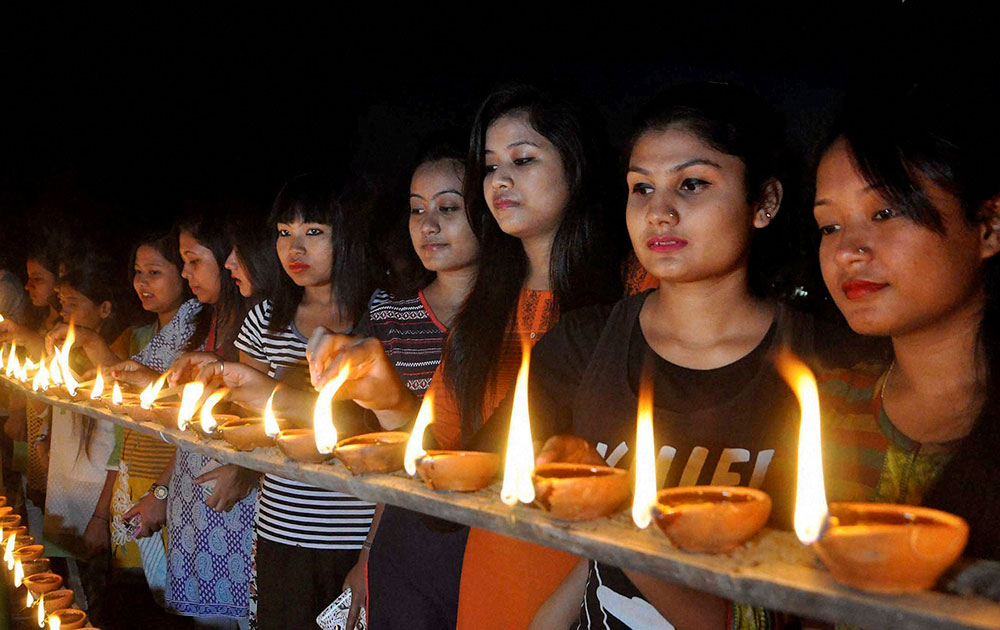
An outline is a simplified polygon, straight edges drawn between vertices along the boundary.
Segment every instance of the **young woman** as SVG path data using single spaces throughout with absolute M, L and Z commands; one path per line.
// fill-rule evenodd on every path
M 285 273 L 275 293 L 249 311 L 236 342 L 241 362 L 295 389 L 309 387 L 305 353 L 307 338 L 303 333 L 321 326 L 343 332 L 351 331 L 362 314 L 370 286 L 370 270 L 361 218 L 366 215 L 359 192 L 344 184 L 335 192 L 328 177 L 317 173 L 299 176 L 288 182 L 276 198 L 269 221 L 273 229 L 273 248 Z M 340 594 L 345 577 L 357 560 L 376 506 L 349 496 L 270 474 L 264 476 L 255 524 L 256 622 L 262 628 L 305 627 L 315 623 L 316 616 Z
M 612 301 L 621 296 L 620 268 L 623 248 L 613 238 L 621 224 L 612 218 L 613 174 L 601 161 L 611 153 L 601 145 L 601 132 L 570 103 L 530 87 L 520 86 L 494 91 L 481 106 L 475 121 L 465 184 L 468 217 L 480 245 L 477 280 L 456 317 L 441 364 L 430 386 L 435 396 L 434 436 L 442 448 L 454 448 L 470 441 L 514 383 L 520 355 L 519 336 L 536 340 L 554 324 L 562 310 L 602 301 Z M 459 628 L 525 627 L 534 611 L 574 565 L 574 556 L 478 530 L 471 530 L 463 562 L 458 617 Z M 312 365 L 318 386 L 346 359 L 356 368 L 342 393 L 375 410 L 385 427 L 401 426 L 413 418 L 416 400 L 403 389 L 387 360 L 364 343 L 344 348 L 344 339 L 318 336 Z
M 224 266 L 230 273 L 241 296 L 251 303 L 255 303 L 274 293 L 280 283 L 283 272 L 276 258 L 271 230 L 267 226 L 266 217 L 258 217 L 256 213 L 251 213 L 247 216 L 232 217 L 230 228 L 232 248 L 225 262 Z
M 658 280 L 658 289 L 622 300 L 612 308 L 589 308 L 567 316 L 533 350 L 531 376 L 531 410 L 535 437 L 572 430 L 573 436 L 559 435 L 548 440 L 537 461 L 594 461 L 628 468 L 633 453 L 638 389 L 643 378 L 651 380 L 659 471 L 666 486 L 715 483 L 767 488 L 774 499 L 778 522 L 786 515 L 794 465 L 796 407 L 790 393 L 771 365 L 768 353 L 787 343 L 802 357 L 811 354 L 812 323 L 777 303 L 770 294 L 773 269 L 783 263 L 767 242 L 779 214 L 784 193 L 781 177 L 781 128 L 775 113 L 759 98 L 734 85 L 700 84 L 671 88 L 647 106 L 635 126 L 628 163 L 626 221 L 634 249 L 643 267 Z M 599 562 L 583 561 L 535 617 L 532 628 L 567 627 L 576 619 L 580 628 L 720 628 L 743 620 L 742 606 Z
M 835 302 L 855 332 L 891 338 L 891 356 L 830 375 L 822 385 L 826 475 L 829 500 L 869 500 L 929 505 L 958 514 L 970 523 L 969 557 L 1000 558 L 1000 540 L 995 525 L 1000 512 L 1000 501 L 990 489 L 999 473 L 996 454 L 1000 444 L 1000 338 L 1000 275 L 1000 181 L 997 176 L 995 104 L 983 102 L 980 94 L 959 98 L 952 89 L 938 92 L 926 87 L 910 91 L 905 97 L 886 95 L 850 106 L 835 140 L 826 147 L 818 168 L 814 214 L 821 233 L 819 256 L 824 280 Z
M 432 273 L 432 280 L 419 290 L 392 295 L 383 290 L 375 291 L 361 332 L 377 339 L 408 389 L 422 398 L 440 361 L 448 329 L 475 279 L 478 244 L 467 218 L 462 193 L 464 177 L 464 146 L 457 142 L 435 144 L 423 151 L 410 179 L 408 238 L 423 268 Z M 361 579 L 347 581 L 353 590 L 352 609 L 364 604 L 364 578 L 367 574 L 369 624 L 379 627 L 455 628 L 461 561 L 468 529 L 427 519 L 414 512 L 386 505 L 377 516 L 368 537 L 372 547 L 362 550 L 358 565 L 351 571 Z

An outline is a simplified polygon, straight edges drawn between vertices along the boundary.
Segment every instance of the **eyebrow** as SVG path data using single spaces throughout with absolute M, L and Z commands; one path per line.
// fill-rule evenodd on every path
M 691 166 L 702 165 L 710 166 L 720 170 L 723 168 L 719 164 L 706 158 L 695 158 L 670 168 L 668 172 L 678 172 Z M 628 172 L 635 172 L 649 176 L 652 174 L 647 170 L 635 165 L 629 165 Z
M 431 198 L 434 199 L 442 195 L 450 193 L 455 194 L 460 196 L 463 194 L 459 191 L 454 189 L 445 189 L 434 194 Z M 416 198 L 424 200 L 425 199 L 422 195 L 415 193 L 411 193 L 409 198 Z
M 506 149 L 510 149 L 519 146 L 526 145 L 535 147 L 540 148 L 539 144 L 526 140 L 520 140 L 507 145 Z M 485 149 L 483 153 L 495 153 L 489 149 Z

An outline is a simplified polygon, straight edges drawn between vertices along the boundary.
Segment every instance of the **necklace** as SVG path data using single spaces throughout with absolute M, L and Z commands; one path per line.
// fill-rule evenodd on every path
M 884 399 L 886 390 L 888 389 L 889 379 L 895 364 L 895 359 L 893 359 L 889 367 L 886 372 L 882 387 L 879 394 L 880 400 L 881 405 L 884 411 L 885 405 L 885 401 Z

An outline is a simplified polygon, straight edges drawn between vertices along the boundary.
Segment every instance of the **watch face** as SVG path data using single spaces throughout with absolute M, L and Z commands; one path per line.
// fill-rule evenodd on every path
M 161 500 L 166 499 L 168 494 L 168 487 L 161 485 L 156 485 L 153 491 L 154 497 Z

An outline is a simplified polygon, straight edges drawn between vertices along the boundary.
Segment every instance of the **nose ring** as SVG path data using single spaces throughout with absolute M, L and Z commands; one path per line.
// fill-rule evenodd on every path
M 857 248 L 857 253 L 862 255 L 867 253 L 868 249 L 862 246 Z
M 670 210 L 668 213 L 668 218 L 672 220 L 676 220 L 678 217 L 678 215 L 675 210 Z

